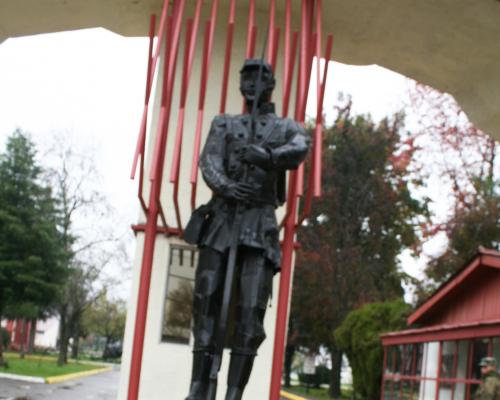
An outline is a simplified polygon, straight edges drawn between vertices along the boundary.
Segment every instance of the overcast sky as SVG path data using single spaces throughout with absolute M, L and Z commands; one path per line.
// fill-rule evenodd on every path
M 41 149 L 47 146 L 55 132 L 61 132 L 70 137 L 77 147 L 94 150 L 96 163 L 102 177 L 102 186 L 110 202 L 116 209 L 123 223 L 122 230 L 135 221 L 138 211 L 135 184 L 129 178 L 130 168 L 142 111 L 145 81 L 147 38 L 126 38 L 102 29 L 91 29 L 78 31 L 40 35 L 6 40 L 0 46 L 0 144 L 3 151 L 5 139 L 16 127 L 31 133 L 32 137 Z M 352 95 L 354 108 L 357 113 L 371 113 L 376 120 L 400 110 L 407 90 L 407 80 L 403 76 L 377 66 L 367 66 L 361 67 L 332 63 L 328 83 L 325 111 L 331 120 L 333 106 L 338 100 L 339 92 Z M 406 271 L 419 277 L 423 261 L 415 263 L 405 256 L 403 266 Z M 428 252 L 433 252 L 443 244 L 429 244 Z M 129 240 L 130 253 L 133 254 L 133 240 Z M 127 284 L 122 292 L 127 297 Z

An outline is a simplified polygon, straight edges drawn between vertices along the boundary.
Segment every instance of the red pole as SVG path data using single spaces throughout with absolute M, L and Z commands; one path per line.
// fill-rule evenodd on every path
M 231 63 L 231 56 L 234 33 L 235 13 L 236 0 L 231 0 L 230 5 L 230 9 L 228 18 L 226 43 L 225 58 L 224 68 L 223 75 L 223 83 L 221 92 L 221 96 L 219 112 L 222 114 L 225 113 L 227 98 L 228 82 L 229 74 Z
M 201 74 L 199 100 L 197 121 L 195 135 L 195 139 L 191 171 L 191 183 L 192 187 L 191 194 L 191 206 L 194 211 L 196 207 L 197 182 L 198 178 L 198 162 L 201 143 L 201 139 L 206 93 L 206 88 L 209 75 L 209 71 L 212 53 L 218 5 L 218 0 L 213 0 L 210 19 L 207 23 L 205 29 L 205 37 L 203 57 L 203 62 Z
M 247 28 L 247 43 L 246 54 L 245 58 L 252 58 L 254 54 L 255 42 L 255 37 L 254 39 L 255 34 L 254 30 L 255 26 L 255 0 L 250 0 L 249 3 L 248 25 Z
M 276 5 L 276 0 L 270 0 L 269 3 L 269 37 L 272 39 L 269 42 L 267 51 L 267 59 L 269 63 L 273 63 L 272 62 L 274 51 L 274 43 L 273 36 L 275 33 L 275 27 Z
M 165 61 L 165 73 L 167 81 L 163 88 L 167 87 L 167 93 L 163 92 L 162 107 L 160 113 L 160 128 L 157 134 L 161 137 L 156 141 L 156 145 L 161 147 L 155 149 L 156 158 L 153 159 L 152 167 L 150 196 L 146 223 L 143 253 L 136 314 L 129 381 L 128 392 L 128 400 L 138 400 L 144 343 L 145 330 L 147 318 L 150 285 L 157 229 L 157 222 L 165 153 L 165 145 L 168 128 L 168 115 L 170 110 L 172 89 L 175 72 L 175 68 L 181 24 L 186 0 L 181 0 L 174 8 L 172 35 L 171 47 L 166 49 L 169 53 Z
M 288 115 L 291 91 L 294 69 L 296 55 L 298 40 L 298 32 L 294 32 L 292 42 L 291 48 L 289 52 L 288 62 L 285 60 L 285 73 L 286 79 L 284 82 L 284 88 L 282 112 L 282 117 L 287 117 Z
M 174 184 L 173 193 L 173 200 L 175 213 L 176 217 L 177 225 L 181 232 L 183 231 L 182 226 L 182 222 L 179 203 L 178 200 L 179 180 L 180 170 L 180 162 L 182 150 L 183 137 L 184 129 L 183 131 L 185 108 L 185 104 L 187 96 L 188 81 L 189 57 L 191 37 L 194 34 L 193 29 L 193 20 L 188 18 L 186 28 L 186 37 L 183 66 L 182 87 L 181 91 L 177 125 L 171 168 L 170 182 Z
M 147 121 L 148 108 L 150 95 L 150 91 L 152 71 L 152 56 L 154 40 L 155 28 L 156 20 L 156 16 L 153 14 L 150 19 L 149 44 L 148 53 L 147 76 L 145 93 L 144 108 L 143 114 L 140 127 L 139 134 L 137 142 L 136 149 L 134 156 L 132 169 L 131 174 L 131 179 L 134 179 L 138 161 L 139 156 L 142 156 L 144 151 L 143 142 L 143 138 L 145 138 Z
M 277 62 L 277 58 L 279 46 L 279 41 L 281 30 L 278 26 L 274 32 L 272 43 L 273 43 L 273 52 L 271 53 L 271 57 L 270 61 L 273 71 L 277 70 L 276 69 Z
M 286 0 L 285 7 L 285 35 L 284 42 L 285 40 L 284 47 L 284 62 L 283 91 L 283 97 L 285 97 L 285 90 L 288 80 L 290 60 L 291 56 L 292 58 L 291 51 L 291 29 L 292 9 L 292 5 L 291 0 Z
M 318 145 L 316 149 L 316 158 L 317 166 L 316 173 L 314 177 L 314 197 L 319 197 L 321 196 L 322 162 L 322 133 L 324 100 L 328 75 L 329 63 L 330 63 L 333 44 L 333 35 L 328 35 L 325 55 L 325 63 L 321 87 L 318 102 L 319 106 L 317 111 L 316 120 L 317 127 L 316 134 L 316 138 Z
M 295 229 L 295 223 L 298 199 L 296 194 L 297 186 L 296 172 L 291 172 L 288 200 L 290 203 L 290 212 L 289 216 L 285 222 L 284 238 L 282 248 L 282 257 L 277 315 L 275 334 L 271 379 L 270 394 L 270 400 L 278 400 L 280 396 L 281 381 L 283 364 L 283 359 L 287 332 L 288 310 L 288 304 L 290 296 L 290 287 L 292 279 L 292 268 L 294 247 Z
M 325 65 L 322 80 L 318 74 L 318 80 L 320 83 L 320 88 L 318 92 L 318 102 L 317 106 L 316 123 L 314 134 L 314 141 L 312 161 L 312 169 L 311 173 L 312 177 L 312 183 L 309 181 L 308 189 L 302 214 L 299 218 L 298 226 L 302 224 L 302 223 L 309 214 L 311 210 L 312 202 L 313 197 L 319 197 L 321 194 L 321 171 L 322 165 L 321 161 L 322 151 L 322 115 L 325 91 L 328 74 L 328 67 L 333 44 L 333 38 L 330 34 L 327 40 L 325 55 Z M 320 58 L 317 58 L 319 64 Z

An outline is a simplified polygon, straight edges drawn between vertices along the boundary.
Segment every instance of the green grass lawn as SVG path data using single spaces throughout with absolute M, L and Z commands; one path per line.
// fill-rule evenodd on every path
M 29 376 L 41 377 L 43 378 L 74 373 L 101 368 L 101 366 L 75 362 L 71 362 L 64 366 L 58 367 L 56 358 L 47 356 L 28 356 L 24 359 L 20 359 L 18 354 L 14 353 L 3 353 L 10 366 L 6 369 L 0 367 L 0 372 Z
M 299 395 L 311 400 L 332 400 L 328 395 L 328 389 L 324 388 L 316 389 L 318 388 L 309 388 L 308 393 L 305 386 L 293 386 L 290 388 L 283 388 L 283 390 L 295 394 Z M 351 399 L 352 393 L 352 389 L 347 387 L 342 387 L 342 395 L 341 399 Z

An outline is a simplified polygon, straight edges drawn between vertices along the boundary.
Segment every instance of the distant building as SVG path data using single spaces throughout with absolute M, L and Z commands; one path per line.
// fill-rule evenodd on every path
M 36 330 L 34 346 L 40 348 L 45 348 L 55 349 L 57 346 L 59 334 L 59 319 L 56 317 L 52 317 L 45 320 L 38 320 L 35 328 Z M 14 350 L 19 350 L 23 341 L 26 350 L 28 347 L 29 339 L 32 326 L 31 322 L 26 322 L 24 332 L 23 334 L 22 321 L 20 320 L 2 320 L 1 324 L 2 328 L 5 328 L 10 335 L 10 343 L 8 347 Z
M 500 252 L 480 248 L 478 254 L 457 273 L 445 283 L 423 304 L 408 318 L 408 324 L 419 327 L 397 332 L 389 333 L 382 336 L 382 341 L 384 348 L 384 363 L 382 399 L 455 400 L 471 400 L 480 380 L 480 368 L 478 364 L 481 358 L 487 356 L 496 357 L 500 362 Z

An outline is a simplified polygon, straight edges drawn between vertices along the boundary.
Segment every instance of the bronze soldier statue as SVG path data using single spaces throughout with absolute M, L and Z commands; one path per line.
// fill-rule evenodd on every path
M 276 84 L 271 66 L 261 60 L 248 59 L 240 72 L 240 90 L 246 101 L 247 109 L 254 112 L 237 115 L 220 115 L 214 118 L 200 161 L 200 167 L 204 180 L 214 193 L 211 201 L 194 212 L 185 234 L 186 241 L 199 245 L 200 251 L 194 290 L 194 344 L 192 377 L 189 395 L 186 400 L 211 400 L 215 398 L 216 378 L 224 344 L 227 322 L 227 301 L 235 302 L 234 330 L 231 337 L 231 353 L 226 400 L 239 400 L 249 379 L 256 352 L 265 337 L 263 322 L 272 287 L 273 276 L 280 268 L 279 231 L 274 210 L 285 201 L 285 170 L 296 169 L 306 156 L 310 142 L 303 128 L 291 119 L 277 117 L 270 97 Z M 231 299 L 231 286 L 234 281 L 235 291 Z M 232 248 L 237 249 L 236 255 L 231 253 Z

